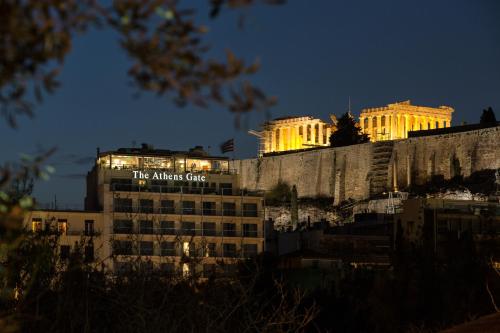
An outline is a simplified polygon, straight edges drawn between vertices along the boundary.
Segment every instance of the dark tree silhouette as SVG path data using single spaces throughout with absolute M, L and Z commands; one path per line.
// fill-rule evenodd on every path
M 335 147 L 345 146 L 368 142 L 368 135 L 361 133 L 361 129 L 357 126 L 355 121 L 353 117 L 347 111 L 338 119 L 337 130 L 331 134 L 330 139 L 330 146 Z
M 203 107 L 214 103 L 228 109 L 238 115 L 244 112 L 266 108 L 275 103 L 275 98 L 267 96 L 247 79 L 247 75 L 255 73 L 259 67 L 258 62 L 247 64 L 227 49 L 225 59 L 213 59 L 206 54 L 209 49 L 206 39 L 209 28 L 195 22 L 196 6 L 186 6 L 179 1 L 165 0 L 118 0 L 105 4 L 95 0 L 54 0 L 40 1 L 36 0 L 18 1 L 0 1 L 0 55 L 0 113 L 14 128 L 18 114 L 32 115 L 34 103 L 40 103 L 44 95 L 54 92 L 60 84 L 58 78 L 65 59 L 71 50 L 74 37 L 94 27 L 113 30 L 118 33 L 120 46 L 132 61 L 128 73 L 136 87 L 141 91 L 147 91 L 171 97 L 180 106 L 190 103 Z M 215 18 L 223 8 L 235 9 L 260 3 L 279 4 L 284 0 L 211 0 L 208 16 Z
M 497 121 L 496 118 L 495 114 L 492 108 L 490 107 L 486 108 L 488 109 L 483 109 L 483 112 L 480 119 L 480 124 L 496 124 Z

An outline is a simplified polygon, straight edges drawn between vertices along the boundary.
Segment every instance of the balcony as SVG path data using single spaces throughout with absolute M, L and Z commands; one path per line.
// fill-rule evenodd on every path
M 136 192 L 159 193 L 197 194 L 206 195 L 242 196 L 260 197 L 263 196 L 262 191 L 257 191 L 239 190 L 226 188 L 222 188 L 218 189 L 209 187 L 197 188 L 178 186 L 177 187 L 157 185 L 143 185 L 145 186 L 126 184 L 109 184 L 109 191 Z
M 258 231 L 250 232 L 242 230 L 231 230 L 197 229 L 167 228 L 169 229 L 162 228 L 158 228 L 148 229 L 146 233 L 142 233 L 139 227 L 135 228 L 121 228 L 111 227 L 111 233 L 117 235 L 121 235 L 162 236 L 183 236 L 212 237 L 216 237 L 239 238 L 243 237 L 248 238 L 255 238 L 259 237 Z
M 234 217 L 263 217 L 263 212 L 254 209 L 246 210 L 235 210 L 213 209 L 208 209 L 187 207 L 149 208 L 146 210 L 138 206 L 116 206 L 110 205 L 110 211 L 117 213 L 124 213 L 138 215 L 164 214 L 197 216 L 212 216 L 221 217 L 225 216 Z

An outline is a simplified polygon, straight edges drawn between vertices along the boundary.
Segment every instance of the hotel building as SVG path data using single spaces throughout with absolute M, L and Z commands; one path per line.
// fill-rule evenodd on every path
M 143 144 L 143 148 L 122 148 L 115 151 L 98 152 L 95 164 L 87 176 L 87 192 L 84 211 L 33 211 L 26 218 L 26 223 L 35 231 L 50 228 L 58 230 L 61 235 L 61 257 L 67 256 L 72 248 L 81 247 L 86 259 L 104 263 L 109 269 L 126 270 L 137 262 L 148 267 L 170 272 L 197 273 L 211 274 L 215 269 L 233 270 L 238 260 L 254 256 L 264 250 L 264 232 L 263 197 L 258 193 L 251 193 L 239 187 L 238 175 L 230 169 L 228 158 L 208 156 L 200 146 L 185 152 L 158 150 Z

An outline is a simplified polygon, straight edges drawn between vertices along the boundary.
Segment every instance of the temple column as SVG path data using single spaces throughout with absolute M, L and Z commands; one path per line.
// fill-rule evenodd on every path
M 435 129 L 436 128 L 435 124 L 436 126 L 436 119 L 432 117 L 430 118 L 431 128 L 431 129 Z
M 330 145 L 331 128 L 332 127 L 329 127 L 326 129 L 327 133 L 327 140 L 326 144 L 329 145 Z
M 317 133 L 316 124 L 313 123 L 311 126 L 311 143 L 313 144 L 317 144 L 316 135 Z
M 407 114 L 404 115 L 405 121 L 405 127 L 404 138 L 408 138 L 408 133 L 410 130 L 410 122 L 409 115 Z
M 439 118 L 438 123 L 439 121 L 439 128 L 444 128 L 444 120 L 443 118 Z
M 293 126 L 292 129 L 292 137 L 293 145 L 295 149 L 298 149 L 298 131 L 297 126 Z
M 390 115 L 386 115 L 386 123 L 387 133 L 388 133 L 387 137 L 389 140 L 392 139 L 392 116 Z
M 279 143 L 280 147 L 280 151 L 286 150 L 285 149 L 285 142 L 284 138 L 285 130 L 283 127 L 281 127 L 277 130 L 280 131 L 280 139 Z
M 360 117 L 359 119 L 360 123 L 360 128 L 362 133 L 365 133 L 364 124 L 364 119 L 365 119 L 364 117 Z
M 398 114 L 396 116 L 396 139 L 399 139 L 403 137 L 401 135 L 402 131 L 401 120 L 401 116 L 402 115 Z
M 291 127 L 287 127 L 287 148 L 288 150 L 293 149 L 292 142 L 292 137 L 291 132 L 292 128 Z
M 271 148 L 270 150 L 271 152 L 276 150 L 276 135 L 275 130 L 272 130 L 270 131 L 271 135 Z
M 450 127 L 451 125 L 451 119 L 446 119 L 445 124 L 446 127 Z
M 374 141 L 373 134 L 373 121 L 371 116 L 369 117 L 368 118 L 368 132 L 370 139 L 370 141 Z
M 324 144 L 323 139 L 323 124 L 319 123 L 318 128 L 319 131 L 318 136 L 319 144 L 323 145 Z
M 376 118 L 376 133 L 375 135 L 376 141 L 380 140 L 381 130 L 381 115 L 377 115 Z

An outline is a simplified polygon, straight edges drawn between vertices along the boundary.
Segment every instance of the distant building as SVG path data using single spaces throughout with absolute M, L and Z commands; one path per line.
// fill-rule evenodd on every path
M 396 236 L 400 227 L 400 236 L 411 243 L 422 246 L 425 239 L 431 245 L 436 253 L 444 255 L 443 247 L 451 241 L 461 239 L 464 235 L 471 236 L 478 251 L 488 246 L 495 250 L 492 259 L 500 263 L 500 205 L 498 201 L 493 202 L 466 200 L 428 199 L 415 198 L 403 201 L 402 210 L 394 216 L 395 226 L 394 232 Z
M 310 148 L 326 146 L 330 145 L 329 140 L 331 133 L 336 130 L 336 118 L 332 114 L 331 119 L 332 123 L 328 123 L 316 118 L 309 116 L 276 118 L 263 124 L 261 132 L 253 131 L 249 132 L 259 137 L 260 141 L 259 156 L 267 153 L 280 152 L 305 149 Z
M 360 126 L 363 132 L 369 135 L 371 141 L 375 142 L 377 141 L 403 139 L 408 138 L 408 132 L 450 127 L 452 116 L 454 109 L 448 106 L 440 106 L 437 108 L 413 105 L 408 101 L 392 103 L 384 107 L 366 108 L 362 110 L 359 119 Z
M 98 153 L 94 167 L 87 175 L 87 195 L 85 199 L 85 211 L 33 211 L 26 216 L 25 223 L 35 232 L 50 228 L 61 233 L 60 253 L 63 258 L 76 246 L 84 247 L 87 258 L 104 262 L 109 269 L 128 270 L 136 258 L 141 258 L 142 263 L 156 269 L 187 274 L 193 272 L 211 273 L 219 262 L 223 261 L 228 270 L 235 268 L 234 264 L 240 259 L 254 256 L 263 251 L 264 242 L 263 199 L 260 194 L 246 192 L 239 188 L 238 175 L 230 170 L 227 158 L 209 156 L 199 147 L 186 152 L 153 149 L 147 146 L 140 148 L 130 148 Z

